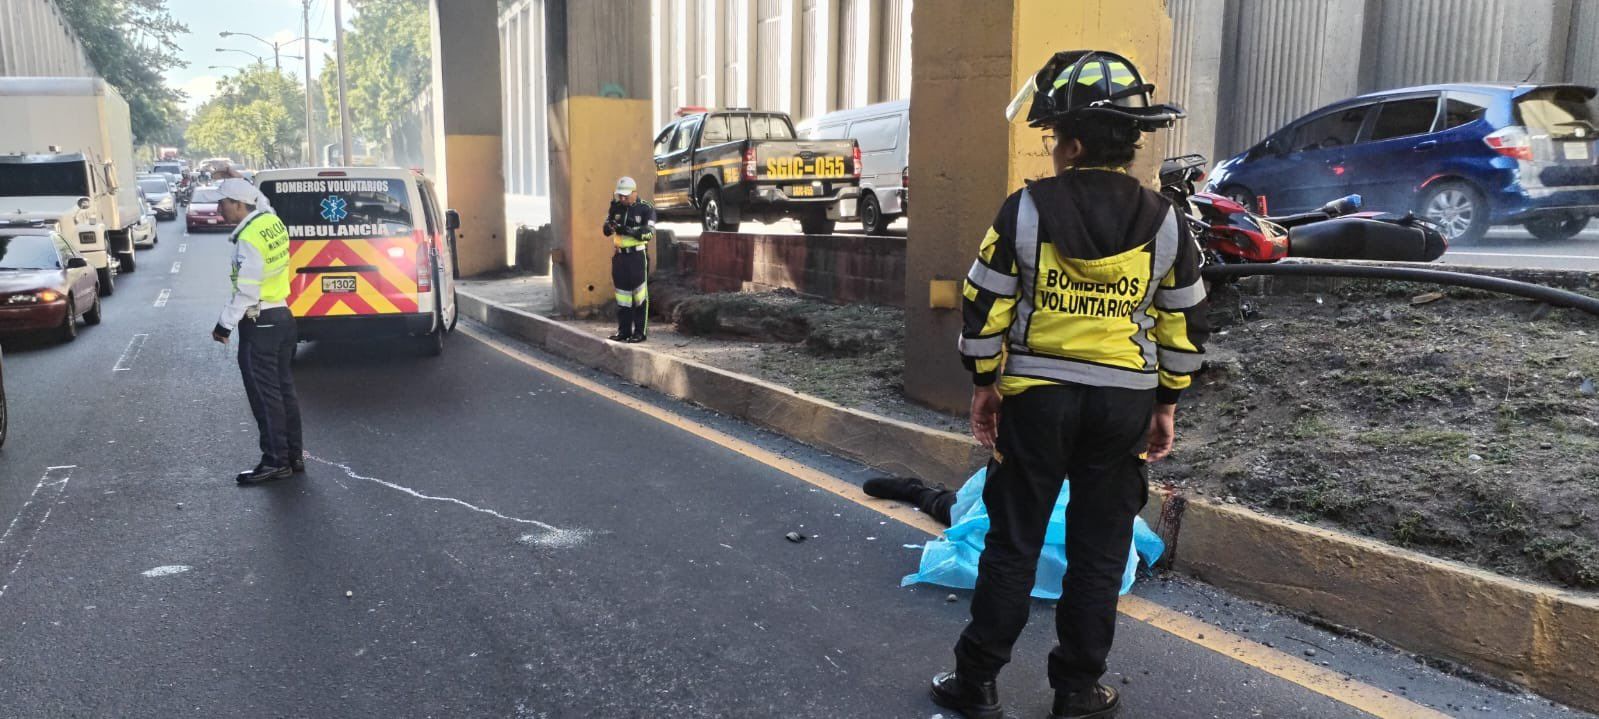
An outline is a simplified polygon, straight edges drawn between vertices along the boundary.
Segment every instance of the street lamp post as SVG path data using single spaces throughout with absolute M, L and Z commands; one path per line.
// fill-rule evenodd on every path
M 348 167 L 351 163 L 353 150 L 348 102 L 348 88 L 345 69 L 343 11 L 343 0 L 335 0 L 336 47 L 337 71 L 339 86 L 339 101 L 341 144 L 341 164 Z
M 304 35 L 281 43 L 265 39 L 250 33 L 223 31 L 218 34 L 224 38 L 235 36 L 249 37 L 272 47 L 274 55 L 274 62 L 277 72 L 281 74 L 281 57 L 304 60 L 305 69 L 306 158 L 308 163 L 314 153 L 315 145 L 313 135 L 313 117 L 311 93 L 313 86 L 311 75 L 311 57 L 310 42 L 314 41 L 326 43 L 328 39 L 310 37 L 309 16 L 309 8 L 310 0 L 303 0 L 303 13 Z M 281 55 L 282 47 L 289 46 L 296 42 L 303 42 L 304 56 Z

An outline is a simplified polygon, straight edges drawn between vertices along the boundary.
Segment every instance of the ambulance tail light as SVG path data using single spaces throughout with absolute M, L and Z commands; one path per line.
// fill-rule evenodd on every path
M 416 265 L 415 270 L 418 292 L 432 292 L 431 246 L 425 233 L 419 230 L 413 235 L 416 242 L 415 251 Z
M 743 159 L 742 179 L 747 182 L 752 182 L 756 180 L 757 167 L 756 163 L 754 146 L 752 145 L 745 148 Z

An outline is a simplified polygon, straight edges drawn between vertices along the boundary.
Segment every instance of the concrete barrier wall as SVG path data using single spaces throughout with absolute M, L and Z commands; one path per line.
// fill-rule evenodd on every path
M 861 302 L 895 306 L 903 304 L 906 260 L 906 238 L 844 235 L 814 236 L 707 232 L 700 236 L 697 261 L 699 288 L 707 292 L 732 292 L 789 289 L 840 304 Z

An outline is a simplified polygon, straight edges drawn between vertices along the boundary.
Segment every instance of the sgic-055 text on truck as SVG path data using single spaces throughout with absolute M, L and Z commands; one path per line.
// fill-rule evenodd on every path
M 653 150 L 657 168 L 654 202 L 662 217 L 698 217 L 706 230 L 735 232 L 743 220 L 769 222 L 785 217 L 798 219 L 807 234 L 832 234 L 837 220 L 856 218 L 862 156 L 854 140 L 799 140 L 787 114 L 739 109 L 708 111 L 701 108 L 686 108 L 657 135 Z

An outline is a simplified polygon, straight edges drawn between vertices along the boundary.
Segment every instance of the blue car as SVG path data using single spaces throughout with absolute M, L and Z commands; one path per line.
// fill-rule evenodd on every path
M 1400 89 L 1365 95 L 1329 105 L 1292 122 L 1246 152 L 1219 164 L 1211 174 L 1205 190 L 1232 198 L 1257 211 L 1286 214 L 1312 210 L 1333 199 L 1350 194 L 1361 194 L 1366 210 L 1400 213 L 1411 211 L 1437 224 L 1451 244 L 1468 243 L 1482 237 L 1492 225 L 1520 224 L 1540 240 L 1567 240 L 1582 230 L 1599 211 L 1599 154 L 1594 145 L 1599 137 L 1593 87 L 1566 85 L 1449 84 Z

